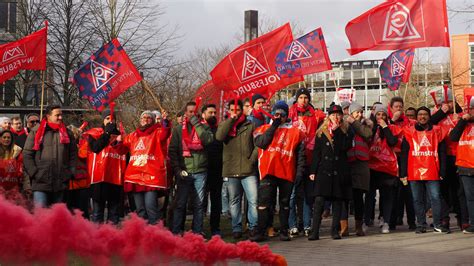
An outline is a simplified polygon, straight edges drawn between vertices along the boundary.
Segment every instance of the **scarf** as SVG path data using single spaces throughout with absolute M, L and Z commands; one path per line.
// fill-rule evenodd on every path
M 257 110 L 253 109 L 252 112 L 252 116 L 257 119 L 261 121 L 264 121 L 265 117 L 264 119 L 264 115 L 262 111 L 263 110 Z
M 16 131 L 13 127 L 9 130 L 13 133 L 18 136 L 24 135 L 28 135 L 28 133 L 26 129 L 24 128 L 23 127 L 20 131 Z
M 47 118 L 43 118 L 40 124 L 37 132 L 36 132 L 34 145 L 33 150 L 37 151 L 40 149 L 40 145 L 43 143 L 45 131 L 47 126 L 53 130 L 54 131 L 59 132 L 60 142 L 62 144 L 66 144 L 70 143 L 70 139 L 68 135 L 67 130 L 64 124 L 65 123 L 56 124 L 47 122 Z
M 338 124 L 334 123 L 330 120 L 328 126 L 328 130 L 331 137 L 335 137 L 334 136 L 333 130 L 337 129 L 339 126 Z
M 192 126 L 192 131 L 190 136 L 187 129 L 188 120 L 187 117 L 184 117 L 182 125 L 182 138 L 183 156 L 186 157 L 191 157 L 191 151 L 199 151 L 203 149 L 203 147 L 200 139 L 196 131 L 194 126 Z
M 227 136 L 234 137 L 237 135 L 237 127 L 238 127 L 243 123 L 247 120 L 246 119 L 245 115 L 240 115 L 238 119 L 235 122 L 230 130 Z M 262 116 L 263 118 L 263 115 Z
M 315 110 L 309 105 L 308 105 L 305 107 L 301 107 L 296 103 L 290 107 L 289 114 L 289 118 L 293 121 L 297 121 L 298 119 L 298 114 L 302 114 L 303 115 L 307 112 L 309 111 L 310 112 L 310 116 L 315 116 Z

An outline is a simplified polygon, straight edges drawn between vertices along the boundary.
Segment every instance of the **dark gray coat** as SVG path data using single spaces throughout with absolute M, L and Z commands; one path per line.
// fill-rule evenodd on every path
M 339 128 L 334 131 L 334 134 L 332 144 L 328 132 L 316 137 L 315 147 L 313 155 L 313 160 L 310 169 L 310 174 L 315 174 L 316 177 L 314 181 L 309 180 L 306 185 L 306 189 L 307 195 L 311 197 L 320 196 L 332 199 L 346 199 L 348 200 L 352 198 L 352 191 L 350 169 L 347 159 L 347 152 L 350 148 L 352 144 L 352 133 L 345 133 Z
M 46 126 L 43 142 L 39 151 L 33 150 L 35 136 L 39 126 L 36 126 L 29 134 L 23 151 L 24 161 L 24 169 L 30 178 L 32 183 L 32 191 L 55 192 L 67 189 L 67 185 L 75 170 L 75 162 L 77 158 L 77 149 L 76 142 L 71 131 L 68 130 L 70 144 L 60 144 L 59 133 Z

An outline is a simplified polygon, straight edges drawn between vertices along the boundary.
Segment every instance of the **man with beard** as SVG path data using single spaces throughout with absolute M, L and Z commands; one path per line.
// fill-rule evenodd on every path
M 211 206 L 210 219 L 211 235 L 221 235 L 220 226 L 220 217 L 222 206 L 222 196 L 221 192 L 223 183 L 222 176 L 222 164 L 223 144 L 215 139 L 212 143 L 205 147 L 208 157 L 208 161 L 213 163 L 208 164 L 206 189 L 210 196 L 210 202 Z M 217 118 L 216 116 L 217 112 L 216 105 L 212 104 L 208 104 L 203 106 L 201 110 L 202 114 L 203 122 L 207 124 L 215 137 L 217 129 Z
M 224 143 L 223 158 L 223 171 L 222 176 L 228 178 L 228 188 L 229 194 L 230 210 L 232 221 L 232 234 L 234 239 L 240 239 L 242 236 L 242 218 L 241 203 L 243 192 L 248 203 L 248 219 L 250 231 L 250 237 L 254 237 L 257 224 L 257 200 L 258 182 L 256 172 L 257 149 L 254 145 L 253 137 L 254 125 L 246 119 L 246 115 L 242 113 L 243 106 L 241 100 L 236 103 L 232 100 L 229 105 L 230 113 L 228 119 L 221 123 L 218 128 L 216 135 L 216 139 Z
M 28 132 L 26 128 L 24 128 L 20 117 L 17 116 L 12 118 L 12 125 L 11 130 L 14 135 L 14 141 L 16 145 L 22 148 L 23 148 L 26 141 L 27 135 L 28 137 Z

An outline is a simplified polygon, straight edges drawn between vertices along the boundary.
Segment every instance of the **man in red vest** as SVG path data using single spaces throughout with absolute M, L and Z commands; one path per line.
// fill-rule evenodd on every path
M 108 211 L 107 220 L 116 225 L 119 221 L 119 209 L 122 191 L 123 191 L 123 176 L 126 166 L 126 155 L 121 155 L 118 148 L 112 145 L 120 134 L 116 127 L 115 121 L 112 121 L 110 110 L 104 110 L 102 114 L 103 123 L 101 127 L 97 128 L 93 128 L 85 132 L 82 136 L 86 136 L 88 145 L 90 151 L 87 155 L 87 166 L 89 175 L 91 179 L 91 195 L 93 202 L 93 206 L 92 221 L 98 223 L 103 223 L 105 210 L 106 205 Z
M 289 202 L 295 180 L 301 179 L 306 165 L 304 153 L 304 133 L 294 126 L 288 118 L 289 107 L 284 101 L 279 101 L 274 106 L 272 111 L 274 118 L 271 125 L 264 125 L 254 131 L 255 144 L 258 148 L 259 160 L 260 183 L 258 194 L 258 233 L 250 239 L 256 241 L 262 241 L 266 239 L 264 235 L 271 210 L 272 202 L 278 188 L 280 208 L 279 215 L 281 228 L 280 229 L 280 241 L 289 241 L 290 239 L 288 232 L 289 227 L 288 223 L 289 217 Z
M 450 139 L 455 142 L 458 142 L 456 161 L 457 168 L 464 187 L 467 203 L 470 224 L 462 230 L 465 233 L 474 233 L 474 155 L 474 98 L 472 98 L 469 105 L 469 112 L 463 115 L 454 128 L 450 133 Z
M 449 136 L 446 136 L 445 140 L 447 149 L 446 172 L 446 177 L 441 182 L 442 208 L 442 222 L 448 229 L 450 225 L 450 218 L 449 214 L 451 209 L 455 212 L 458 219 L 458 224 L 462 230 L 469 225 L 468 214 L 465 195 L 460 185 L 461 181 L 457 173 L 456 160 L 456 152 L 459 144 L 450 140 Z M 456 102 L 456 107 L 454 107 L 451 89 L 448 89 L 444 97 L 444 102 L 439 110 L 433 114 L 431 121 L 433 124 L 442 127 L 444 131 L 449 132 L 453 129 L 458 122 L 457 116 L 462 117 L 462 108 Z
M 408 126 L 403 128 L 404 138 L 402 145 L 400 172 L 402 178 L 402 182 L 410 181 L 417 221 L 416 233 L 426 233 L 425 196 L 424 190 L 429 190 L 433 214 L 434 232 L 449 233 L 448 228 L 442 226 L 441 221 L 441 208 L 440 181 L 445 176 L 446 158 L 446 146 L 443 140 L 446 135 L 441 128 L 434 126 L 430 123 L 431 112 L 428 108 L 423 106 L 417 109 L 417 123 L 413 126 Z

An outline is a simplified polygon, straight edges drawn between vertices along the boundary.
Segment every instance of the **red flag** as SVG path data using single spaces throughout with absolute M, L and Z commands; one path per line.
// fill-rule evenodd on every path
M 397 50 L 409 48 L 426 47 L 450 47 L 449 41 L 448 20 L 445 0 L 389 0 L 373 8 L 356 18 L 350 21 L 346 26 L 346 34 L 349 40 L 351 47 L 348 51 L 352 55 L 359 53 L 366 50 Z
M 29 35 L 17 41 L 4 44 L 0 46 L 0 84 L 18 74 L 19 70 L 46 70 L 46 56 L 47 34 L 47 24 L 44 28 Z
M 226 99 L 237 97 L 241 99 L 246 97 L 253 93 L 268 93 L 272 91 L 276 91 L 286 86 L 303 80 L 303 76 L 297 76 L 290 78 L 281 78 L 276 70 L 275 61 L 277 54 L 287 45 L 293 41 L 293 38 L 290 25 L 288 23 L 283 26 L 248 42 L 240 46 L 234 50 L 221 61 L 211 72 L 212 79 L 215 86 L 224 90 Z

